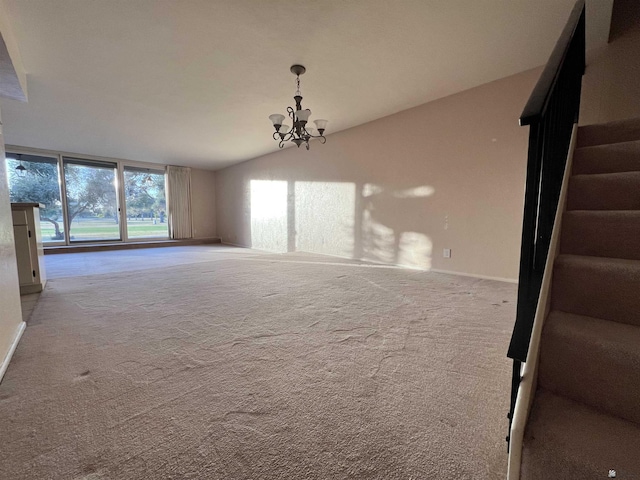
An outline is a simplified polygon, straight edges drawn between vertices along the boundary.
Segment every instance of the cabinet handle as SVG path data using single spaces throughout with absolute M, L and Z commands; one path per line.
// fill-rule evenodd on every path
M 36 272 L 34 269 L 32 272 L 34 279 L 36 276 Z
M 28 237 L 31 238 L 31 232 L 32 231 L 28 230 Z

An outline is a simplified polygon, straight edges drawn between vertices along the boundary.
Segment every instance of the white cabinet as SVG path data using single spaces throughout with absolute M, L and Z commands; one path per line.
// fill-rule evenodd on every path
M 46 281 L 46 276 L 44 264 L 44 253 L 39 223 L 39 203 L 12 203 L 12 210 L 13 224 L 20 288 L 20 294 L 26 294 L 40 292 L 44 288 Z

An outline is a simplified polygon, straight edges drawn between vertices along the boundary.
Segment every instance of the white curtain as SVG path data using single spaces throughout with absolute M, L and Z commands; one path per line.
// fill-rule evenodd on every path
M 171 166 L 167 166 L 168 208 L 168 217 L 170 229 L 170 235 L 172 239 L 183 239 L 192 238 L 191 194 L 191 169 L 187 167 Z

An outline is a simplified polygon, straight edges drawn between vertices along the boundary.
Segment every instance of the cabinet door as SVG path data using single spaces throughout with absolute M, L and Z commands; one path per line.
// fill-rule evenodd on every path
M 15 243 L 19 278 L 20 285 L 31 284 L 34 282 L 31 246 L 29 235 L 29 228 L 25 225 L 16 225 L 14 228 Z

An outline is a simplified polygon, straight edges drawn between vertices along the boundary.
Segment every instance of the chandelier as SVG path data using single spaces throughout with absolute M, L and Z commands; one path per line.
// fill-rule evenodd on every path
M 290 69 L 293 74 L 296 75 L 296 84 L 297 88 L 294 97 L 296 105 L 295 111 L 292 107 L 287 107 L 287 112 L 293 126 L 284 124 L 285 116 L 280 114 L 273 114 L 269 116 L 275 129 L 273 136 L 274 140 L 279 141 L 279 147 L 283 148 L 286 142 L 290 141 L 296 144 L 298 148 L 304 143 L 308 151 L 309 149 L 309 140 L 313 138 L 318 138 L 323 145 L 326 141 L 324 134 L 328 120 L 320 119 L 314 121 L 318 134 L 314 128 L 307 126 L 311 112 L 309 109 L 303 109 L 301 104 L 302 98 L 300 90 L 300 75 L 305 74 L 306 68 L 301 65 L 293 65 Z

